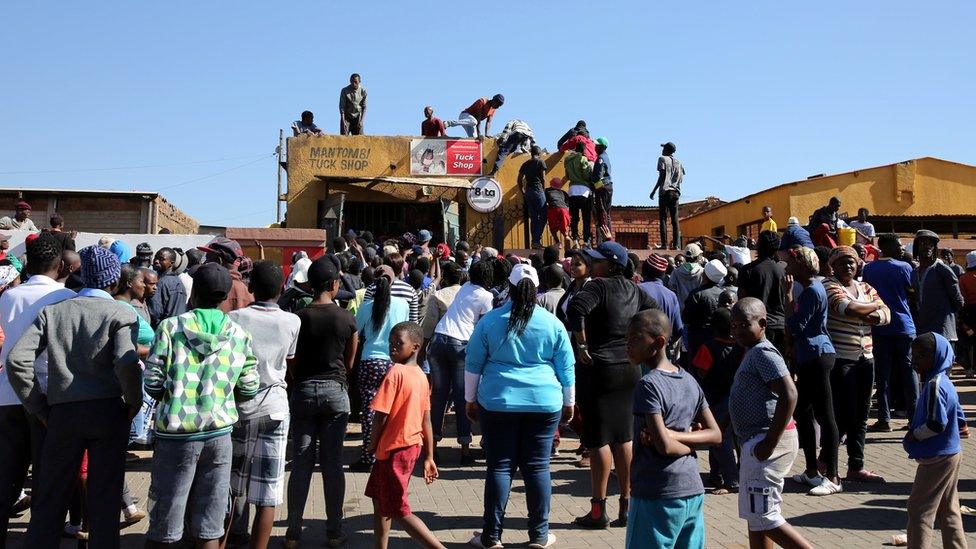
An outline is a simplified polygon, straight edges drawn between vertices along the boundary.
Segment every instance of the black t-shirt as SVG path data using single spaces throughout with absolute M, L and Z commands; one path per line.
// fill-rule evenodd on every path
M 574 296 L 568 310 L 568 323 L 571 331 L 578 331 L 585 324 L 585 332 L 590 353 L 596 364 L 623 364 L 629 362 L 627 351 L 627 332 L 630 321 L 638 312 L 648 309 L 659 308 L 659 304 L 633 282 L 621 276 L 595 279 L 586 284 L 581 291 Z
M 546 169 L 545 163 L 539 158 L 531 158 L 523 163 L 519 171 L 520 176 L 524 176 L 527 182 L 526 187 L 526 191 L 542 191 L 544 186 L 544 181 Z
M 352 314 L 333 303 L 326 305 L 311 305 L 300 310 L 297 314 L 301 320 L 301 326 L 297 343 L 293 376 L 296 382 L 312 379 L 337 381 L 346 385 L 345 349 L 348 341 L 357 330 L 355 319 Z
M 548 208 L 562 208 L 567 209 L 569 208 L 568 201 L 568 195 L 564 190 L 553 188 L 544 189 Z
M 76 245 L 74 240 L 68 232 L 60 231 L 62 232 L 50 232 L 51 236 L 57 241 L 62 250 L 67 250 L 76 251 Z
M 753 261 L 743 267 L 740 271 L 738 281 L 739 297 L 754 297 L 764 302 L 767 312 L 767 324 L 769 328 L 780 329 L 785 328 L 785 310 L 784 306 L 785 298 L 782 287 L 782 281 L 785 276 L 785 264 L 777 261 L 773 258 L 766 258 Z

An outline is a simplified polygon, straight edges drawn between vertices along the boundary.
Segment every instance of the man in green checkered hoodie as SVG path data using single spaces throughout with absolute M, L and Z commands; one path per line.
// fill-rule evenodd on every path
M 228 270 L 214 262 L 200 266 L 193 276 L 192 311 L 163 320 L 158 327 L 144 376 L 146 393 L 159 401 L 155 424 L 156 438 L 149 495 L 149 525 L 147 547 L 161 547 L 183 539 L 184 518 L 190 529 L 189 535 L 205 547 L 218 543 L 223 534 L 229 496 L 232 455 L 231 432 L 239 417 L 235 400 L 249 400 L 257 394 L 259 382 L 250 334 L 217 308 L 231 288 L 231 277 Z

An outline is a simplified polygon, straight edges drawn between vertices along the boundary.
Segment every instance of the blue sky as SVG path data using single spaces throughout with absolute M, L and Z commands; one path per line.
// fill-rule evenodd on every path
M 572 2 L 479 3 L 295 2 L 281 3 L 235 2 L 96 3 L 17 2 L 5 6 L 0 43 L 0 186 L 157 190 L 204 224 L 260 226 L 274 221 L 275 165 L 272 156 L 279 128 L 286 128 L 304 108 L 319 113 L 318 123 L 335 132 L 338 91 L 352 71 L 361 73 L 370 96 L 367 133 L 408 134 L 418 131 L 424 104 L 433 104 L 441 117 L 452 117 L 479 96 L 502 92 L 508 100 L 495 121 L 498 128 L 511 117 L 527 120 L 548 147 L 580 117 L 587 120 L 592 132 L 609 138 L 617 204 L 647 204 L 660 142 L 674 141 L 687 170 L 684 199 L 716 195 L 727 200 L 787 181 L 932 155 L 975 165 L 976 83 L 973 2 L 764 2 L 730 3 Z M 142 169 L 98 169 L 169 165 Z

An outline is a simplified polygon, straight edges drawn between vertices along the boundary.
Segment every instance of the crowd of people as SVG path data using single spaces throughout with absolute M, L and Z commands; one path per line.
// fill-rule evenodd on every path
M 60 218 L 38 233 L 25 203 L 1 223 L 29 233 L 21 258 L 0 245 L 0 326 L 5 337 L 0 354 L 0 517 L 4 537 L 9 516 L 30 508 L 27 546 L 56 547 L 62 534 L 89 540 L 92 547 L 118 547 L 120 509 L 126 524 L 148 519 L 147 548 L 192 540 L 198 547 L 268 546 L 277 508 L 288 494 L 285 547 L 298 547 L 315 463 L 322 470 L 328 547 L 344 545 L 345 470 L 370 472 L 365 494 L 373 500 L 375 545 L 385 548 L 393 520 L 424 547 L 443 547 L 410 506 L 409 481 L 419 460 L 425 483 L 437 482 L 440 467 L 485 465 L 483 528 L 470 541 L 476 547 L 501 548 L 513 476 L 518 472 L 525 483 L 530 548 L 555 546 L 549 523 L 552 484 L 550 460 L 570 431 L 580 439 L 578 466 L 590 469 L 590 499 L 574 528 L 626 527 L 627 547 L 705 547 L 704 496 L 737 493 L 739 514 L 747 523 L 750 547 L 811 547 L 780 511 L 785 480 L 806 486 L 813 497 L 840 494 L 846 483 L 883 484 L 883 474 L 865 468 L 865 432 L 893 430 L 895 416 L 908 419 L 903 447 L 919 465 L 908 506 L 908 546 L 929 547 L 937 521 L 946 547 L 965 547 L 956 489 L 966 421 L 948 374 L 956 356 L 971 373 L 976 304 L 976 252 L 960 277 L 932 231 L 917 232 L 909 255 L 895 234 L 876 235 L 865 212 L 849 224 L 862 240 L 854 245 L 817 245 L 842 240 L 836 198 L 802 227 L 794 217 L 779 234 L 769 207 L 756 242 L 690 243 L 676 256 L 653 253 L 643 260 L 609 237 L 587 246 L 574 237 L 566 248 L 551 246 L 525 257 L 463 242 L 435 244 L 430 230 L 388 239 L 350 230 L 317 256 L 299 251 L 285 264 L 245 256 L 240 243 L 220 236 L 199 249 L 135 247 L 107 239 L 77 251 Z M 148 510 L 140 510 L 125 484 L 126 449 L 152 449 Z M 360 422 L 362 439 L 355 462 L 343 463 L 349 422 Z M 450 459 L 442 442 L 452 417 L 460 453 Z M 573 163 L 589 154 L 580 126 L 564 142 L 576 141 Z M 684 168 L 665 160 L 660 192 L 675 193 L 667 182 Z M 696 451 L 708 451 L 708 483 L 700 477 Z M 837 452 L 842 439 L 847 449 L 847 474 L 841 478 Z M 805 471 L 786 479 L 801 448 Z M 877 422 L 868 425 L 873 393 L 877 392 Z

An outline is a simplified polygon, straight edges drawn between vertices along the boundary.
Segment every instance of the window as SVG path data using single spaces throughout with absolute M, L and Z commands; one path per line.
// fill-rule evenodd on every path
M 726 226 L 723 225 L 715 227 L 712 230 L 712 236 L 716 238 L 720 238 L 724 236 L 726 233 L 725 227 Z
M 614 235 L 616 241 L 621 245 L 629 249 L 640 249 L 645 250 L 649 248 L 648 243 L 648 234 L 645 232 L 638 233 L 618 232 Z

